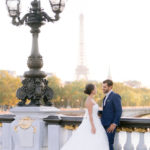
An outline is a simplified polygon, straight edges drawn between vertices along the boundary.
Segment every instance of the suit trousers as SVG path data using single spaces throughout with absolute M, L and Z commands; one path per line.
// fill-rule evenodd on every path
M 114 133 L 108 133 L 107 130 L 109 127 L 110 126 L 104 126 L 105 131 L 106 131 L 109 143 L 109 146 L 110 150 L 114 150 L 113 147 L 115 134 L 116 133 L 116 129 L 112 132 Z

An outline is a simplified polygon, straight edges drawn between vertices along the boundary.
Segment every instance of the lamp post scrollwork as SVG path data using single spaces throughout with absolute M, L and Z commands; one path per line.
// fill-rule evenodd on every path
M 49 0 L 52 10 L 55 14 L 53 18 L 48 15 L 42 8 L 41 10 L 40 0 L 33 0 L 31 3 L 31 7 L 28 13 L 26 13 L 21 19 L 20 16 L 20 0 L 6 0 L 7 10 L 8 8 L 9 15 L 12 19 L 12 24 L 16 26 L 19 26 L 24 24 L 28 25 L 31 29 L 32 37 L 32 47 L 31 54 L 28 58 L 27 64 L 29 68 L 29 71 L 26 71 L 24 74 L 25 79 L 22 82 L 23 86 L 18 89 L 16 94 L 17 98 L 21 100 L 18 104 L 18 106 L 41 106 L 41 101 L 42 99 L 44 103 L 46 106 L 50 106 L 53 104 L 49 101 L 52 99 L 53 95 L 53 90 L 49 87 L 48 86 L 48 81 L 44 78 L 46 77 L 46 73 L 44 71 L 40 71 L 43 66 L 43 60 L 38 47 L 38 36 L 40 32 L 40 27 L 46 23 L 47 22 L 54 22 L 59 20 L 59 15 L 63 10 L 65 6 L 65 1 L 63 0 Z M 27 105 L 26 104 L 27 98 L 31 102 Z

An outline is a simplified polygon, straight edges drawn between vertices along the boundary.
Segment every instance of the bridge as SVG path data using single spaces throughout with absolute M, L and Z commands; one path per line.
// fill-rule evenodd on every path
M 150 107 L 123 107 L 123 110 L 122 117 L 141 117 L 147 115 L 149 115 L 150 113 Z M 73 116 L 82 116 L 84 113 L 84 109 L 75 109 L 69 108 L 71 109 L 61 109 L 61 111 L 59 113 L 61 114 Z M 99 109 L 102 110 L 102 108 Z
M 115 150 L 149 150 L 150 146 L 149 140 L 150 138 L 150 119 L 130 118 L 121 118 L 120 126 L 118 128 L 116 133 L 114 146 Z M 72 134 L 74 129 L 76 129 L 80 124 L 82 120 L 82 117 L 61 116 L 54 114 L 56 115 L 51 115 L 45 118 L 43 118 L 43 131 L 42 149 L 45 150 L 59 150 Z M 20 150 L 29 150 L 28 148 L 33 147 L 31 150 L 35 150 L 34 148 L 36 142 L 33 142 L 37 139 L 33 138 L 31 141 L 29 137 L 25 140 L 25 137 L 20 135 L 19 133 L 20 131 L 24 134 L 31 132 L 33 137 L 38 137 L 37 132 L 35 127 L 29 128 L 27 127 L 22 129 L 21 124 L 15 128 L 13 128 L 13 133 L 15 134 L 11 134 L 11 127 L 12 121 L 16 120 L 14 115 L 0 115 L 0 150 L 19 150 L 15 148 L 12 148 L 20 144 L 23 148 Z M 14 135 L 19 137 L 21 141 L 16 140 L 15 142 L 12 142 L 14 138 Z M 28 144 L 26 149 L 23 149 L 24 144 Z M 25 120 L 26 125 L 29 125 L 30 121 L 26 122 L 28 120 Z
M 42 112 L 38 113 L 35 109 L 31 117 L 34 117 L 33 124 L 29 113 L 25 113 L 22 108 L 18 108 L 20 112 L 18 118 L 14 114 L 10 114 L 8 110 L 3 111 L 4 115 L 0 114 L 0 150 L 18 150 L 18 149 L 11 149 L 16 146 L 20 145 L 24 148 L 19 149 L 20 150 L 25 150 L 23 145 L 27 145 L 27 149 L 32 146 L 35 147 L 38 142 L 36 141 L 38 137 L 43 137 L 41 146 L 43 150 L 59 150 L 72 134 L 74 129 L 76 129 L 80 124 L 82 120 L 82 116 L 84 113 L 84 109 L 79 110 L 75 109 L 68 109 L 64 110 L 62 109 L 48 112 L 49 107 L 43 112 L 42 108 L 35 108 L 40 110 Z M 119 127 L 118 128 L 116 133 L 114 146 L 115 150 L 122 150 L 120 149 L 129 150 L 148 150 L 150 147 L 149 138 L 150 140 L 150 119 L 136 118 L 141 116 L 150 114 L 150 107 L 123 107 L 123 112 Z M 32 108 L 23 108 L 29 111 L 33 111 Z M 20 114 L 26 116 L 20 118 Z M 37 136 L 40 132 L 43 136 Z M 16 138 L 17 136 L 20 140 L 20 143 Z M 32 137 L 32 141 L 30 138 L 23 138 L 26 137 Z M 31 149 L 29 150 L 41 150 L 39 149 Z M 40 125 L 37 123 L 40 119 Z M 19 113 L 16 111 L 16 115 Z M 30 134 L 30 136 L 27 135 Z M 41 127 L 42 124 L 42 129 Z
M 141 117 L 147 115 L 149 115 L 150 113 L 150 107 L 146 107 L 140 106 L 142 107 L 123 107 L 123 110 L 122 117 Z M 59 113 L 61 114 L 73 116 L 82 116 L 84 113 L 84 109 L 75 109 L 69 108 L 71 109 L 60 109 Z M 9 110 L 5 109 L 7 110 L 0 111 L 0 115 L 3 114 L 9 114 Z M 102 108 L 99 109 L 102 110 Z
M 150 107 L 124 107 L 123 110 L 122 117 L 141 117 L 147 115 L 149 115 L 150 113 Z

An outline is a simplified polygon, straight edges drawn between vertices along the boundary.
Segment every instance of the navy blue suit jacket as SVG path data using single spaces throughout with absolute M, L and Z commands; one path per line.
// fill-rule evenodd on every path
M 121 98 L 119 94 L 115 93 L 112 91 L 108 97 L 106 101 L 105 107 L 104 105 L 103 105 L 103 109 L 101 119 L 103 126 L 110 126 L 110 124 L 115 123 L 117 125 L 119 125 L 120 119 L 122 112 Z M 104 101 L 105 97 L 103 100 L 103 104 L 104 104 Z

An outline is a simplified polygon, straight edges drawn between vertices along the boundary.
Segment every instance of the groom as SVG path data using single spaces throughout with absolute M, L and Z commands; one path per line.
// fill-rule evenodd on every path
M 105 95 L 104 99 L 103 100 L 103 109 L 101 117 L 101 121 L 107 133 L 107 137 L 108 136 L 110 150 L 113 150 L 114 137 L 115 135 L 116 128 L 119 124 L 120 119 L 122 112 L 121 98 L 118 94 L 113 92 L 112 90 L 113 86 L 113 82 L 110 80 L 104 80 L 102 86 L 103 92 Z

